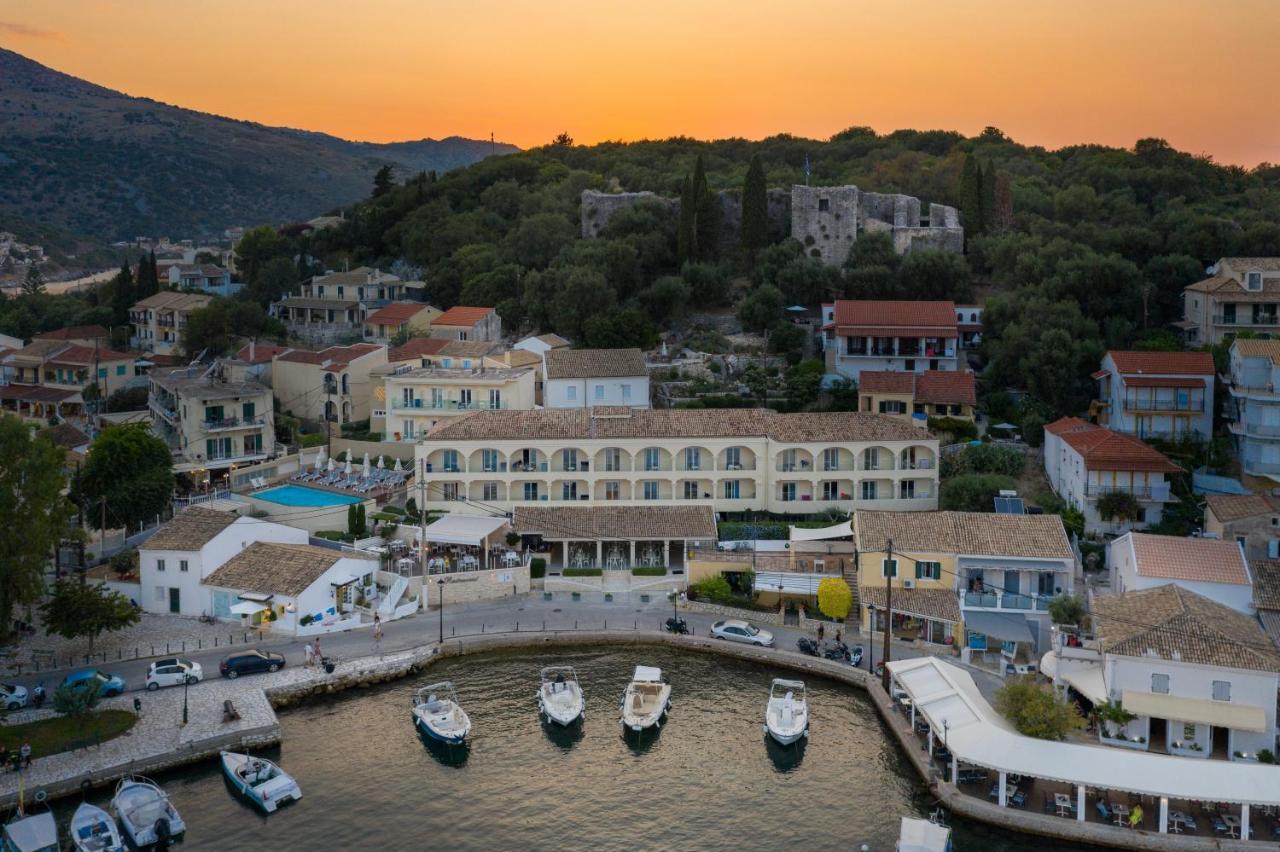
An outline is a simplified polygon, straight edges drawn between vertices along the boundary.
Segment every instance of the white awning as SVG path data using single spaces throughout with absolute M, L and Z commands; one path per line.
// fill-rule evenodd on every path
M 347 576 L 330 581 L 331 586 L 339 587 L 353 584 L 359 582 L 359 578 L 353 575 L 347 575 Z
M 852 536 L 851 520 L 828 527 L 816 529 L 795 527 L 790 527 L 790 541 L 809 541 L 848 538 Z
M 504 517 L 484 516 L 448 513 L 424 529 L 425 541 L 436 543 L 482 546 L 490 535 L 508 525 L 508 520 Z
M 230 607 L 230 612 L 234 614 L 243 615 L 252 615 L 269 609 L 268 605 L 258 602 L 244 601 L 235 604 Z
M 1140 716 L 1154 717 L 1183 722 L 1188 722 L 1225 727 L 1240 731 L 1262 732 L 1267 730 L 1265 710 L 1261 707 L 1237 703 L 1180 697 L 1171 695 L 1123 690 L 1121 704 L 1125 710 Z
M 932 656 L 888 663 L 890 673 L 936 732 L 946 729 L 948 747 L 962 763 L 1059 782 L 1176 799 L 1280 806 L 1280 786 L 1275 779 L 1275 766 L 1215 760 L 1195 760 L 1112 747 L 1043 740 L 1021 735 L 990 706 L 967 671 Z
M 1083 696 L 1093 703 L 1098 704 L 1107 702 L 1109 697 L 1104 681 L 1103 671 L 1100 666 L 1089 666 L 1091 667 L 1066 672 L 1062 675 L 1062 679 Z
M 822 580 L 836 575 L 823 575 L 810 573 L 790 572 L 756 572 L 754 582 L 754 591 L 759 592 L 779 592 L 783 594 L 792 594 L 815 595 Z

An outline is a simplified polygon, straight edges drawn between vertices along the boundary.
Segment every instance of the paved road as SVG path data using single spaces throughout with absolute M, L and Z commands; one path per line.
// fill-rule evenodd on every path
M 607 629 L 612 630 L 660 630 L 672 613 L 669 603 L 659 600 L 645 604 L 626 601 L 602 602 L 573 602 L 563 599 L 546 601 L 536 594 L 444 608 L 443 619 L 444 637 L 484 633 L 539 630 Z M 320 640 L 325 655 L 343 659 L 406 649 L 438 640 L 441 631 L 439 610 L 423 613 L 386 624 L 380 648 L 375 649 L 370 628 L 327 635 Z M 143 691 L 150 660 L 144 659 L 101 664 L 102 670 L 125 677 L 131 691 Z M 284 654 L 288 665 L 304 664 L 304 640 L 268 637 L 256 647 Z M 182 655 L 201 664 L 206 678 L 218 678 L 218 664 L 230 651 L 224 648 L 190 652 Z M 775 634 L 777 653 L 796 654 L 796 640 L 808 634 L 791 627 L 768 627 Z M 50 692 L 59 683 L 66 670 L 21 677 L 13 681 L 30 687 L 42 681 Z M 718 616 L 681 612 L 695 635 L 706 635 Z M 865 636 L 854 634 L 845 637 L 850 646 L 861 644 L 869 652 L 863 665 L 878 663 L 882 656 L 880 642 L 870 649 Z M 970 669 L 988 699 L 1001 682 L 997 676 Z M 922 656 L 921 651 L 895 643 L 893 659 Z M 235 651 L 255 646 L 235 645 Z

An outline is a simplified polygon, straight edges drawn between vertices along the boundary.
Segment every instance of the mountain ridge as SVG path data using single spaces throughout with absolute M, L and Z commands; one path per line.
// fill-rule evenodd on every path
M 445 171 L 474 163 L 492 153 L 515 153 L 516 146 L 455 136 L 379 143 L 348 140 L 317 131 L 274 126 L 202 112 L 120 92 L 58 71 L 12 51 L 0 48 L 0 170 L 0 228 L 5 220 L 36 221 L 107 242 L 141 235 L 214 236 L 229 226 L 301 221 L 366 196 L 377 168 L 390 163 L 401 177 L 421 171 Z

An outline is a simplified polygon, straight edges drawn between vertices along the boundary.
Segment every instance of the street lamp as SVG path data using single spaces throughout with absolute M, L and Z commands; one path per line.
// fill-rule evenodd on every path
M 670 596 L 673 606 L 673 625 L 678 626 L 678 611 L 677 607 L 678 599 L 678 589 L 673 586 Z
M 443 632 L 443 593 L 444 581 L 442 578 L 437 581 L 438 586 L 439 622 L 439 641 L 442 645 L 444 639 Z
M 188 701 L 188 690 L 191 680 L 190 675 L 185 675 L 183 681 L 184 686 L 183 697 L 182 725 L 187 726 L 189 718 Z

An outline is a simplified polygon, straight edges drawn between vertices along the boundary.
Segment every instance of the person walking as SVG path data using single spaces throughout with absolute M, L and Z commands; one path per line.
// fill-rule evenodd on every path
M 373 628 L 373 637 L 374 649 L 379 651 L 383 633 L 382 624 L 379 615 L 375 613 Z
M 314 641 L 313 652 L 315 661 L 320 664 L 323 664 L 323 655 L 319 636 Z
M 23 767 L 28 768 L 30 767 L 32 756 L 32 749 L 30 744 L 24 742 L 20 749 L 20 755 Z
M 314 659 L 315 655 L 313 646 L 310 641 L 304 645 L 305 663 L 305 667 L 314 667 Z
M 834 640 L 837 645 L 842 644 L 842 634 L 840 628 L 837 627 Z
M 824 625 L 820 622 L 817 628 L 817 639 L 820 644 L 824 640 Z

